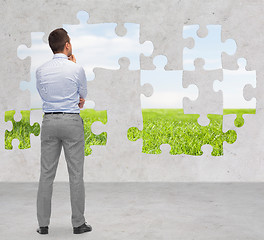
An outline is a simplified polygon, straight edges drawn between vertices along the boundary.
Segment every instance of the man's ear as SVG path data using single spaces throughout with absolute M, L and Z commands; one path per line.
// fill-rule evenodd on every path
M 70 46 L 68 45 L 70 45 L 69 42 L 66 42 L 65 47 L 67 49 L 69 49 Z

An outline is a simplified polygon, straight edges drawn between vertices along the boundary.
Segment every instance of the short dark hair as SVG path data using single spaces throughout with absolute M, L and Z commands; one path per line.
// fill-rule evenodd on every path
M 58 28 L 51 32 L 48 38 L 49 44 L 50 47 L 54 54 L 60 52 L 62 52 L 66 43 L 70 41 L 67 31 L 62 28 Z

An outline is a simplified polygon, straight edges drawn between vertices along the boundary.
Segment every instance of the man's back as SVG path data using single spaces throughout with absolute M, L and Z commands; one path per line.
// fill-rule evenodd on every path
M 59 54 L 55 54 L 53 59 L 39 67 L 36 72 L 37 84 L 37 88 L 41 97 L 43 101 L 43 112 L 64 112 L 79 113 L 80 111 L 78 106 L 80 98 L 85 98 L 87 94 L 85 72 L 81 66 L 73 62 L 68 60 L 67 56 L 61 53 L 57 53 Z

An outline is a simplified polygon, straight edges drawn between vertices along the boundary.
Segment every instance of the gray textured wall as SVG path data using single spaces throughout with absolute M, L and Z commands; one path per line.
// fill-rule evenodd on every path
M 168 145 L 161 146 L 163 152 L 159 155 L 148 155 L 141 152 L 142 140 L 131 142 L 126 138 L 127 128 L 134 126 L 139 128 L 143 127 L 140 103 L 140 94 L 150 95 L 151 87 L 147 85 L 143 87 L 140 84 L 140 71 L 130 71 L 126 68 L 128 63 L 126 59 L 120 59 L 121 70 L 112 70 L 97 69 L 95 80 L 87 83 L 91 93 L 87 98 L 95 101 L 95 110 L 107 110 L 108 122 L 105 126 L 97 123 L 92 127 L 95 132 L 108 131 L 107 146 L 92 146 L 93 154 L 85 158 L 85 181 L 260 181 L 264 181 L 263 166 L 264 118 L 263 75 L 263 55 L 264 35 L 262 31 L 264 20 L 263 15 L 264 1 L 258 0 L 251 1 L 247 0 L 219 0 L 159 1 L 155 0 L 149 1 L 96 0 L 84 1 L 58 0 L 50 1 L 40 0 L 34 1 L 0 0 L 1 24 L 0 38 L 1 62 L 0 75 L 1 80 L 0 111 L 0 181 L 37 181 L 39 176 L 39 166 L 40 144 L 39 137 L 31 136 L 31 149 L 19 150 L 15 141 L 13 150 L 4 150 L 4 131 L 12 128 L 12 124 L 4 121 L 4 112 L 10 110 L 18 111 L 30 109 L 30 94 L 26 91 L 22 91 L 19 87 L 21 81 L 30 81 L 30 58 L 22 60 L 17 57 L 17 47 L 22 44 L 31 45 L 31 32 L 45 32 L 44 41 L 51 30 L 60 27 L 64 24 L 79 24 L 76 15 L 79 10 L 86 10 L 89 14 L 89 24 L 113 22 L 118 24 L 116 32 L 121 35 L 125 33 L 123 24 L 128 22 L 140 24 L 140 42 L 151 41 L 154 47 L 153 54 L 149 57 L 141 55 L 141 69 L 154 69 L 153 58 L 158 55 L 166 55 L 168 59 L 167 70 L 175 70 L 182 69 L 182 51 L 184 46 L 191 46 L 192 42 L 182 38 L 182 29 L 184 25 L 200 24 L 199 36 L 206 36 L 206 25 L 213 24 L 218 24 L 222 26 L 222 41 L 229 39 L 235 39 L 238 49 L 233 57 L 222 53 L 222 64 L 224 69 L 237 69 L 237 59 L 243 57 L 247 59 L 247 70 L 257 70 L 257 88 L 246 87 L 244 91 L 244 97 L 248 99 L 256 96 L 257 102 L 257 111 L 255 115 L 244 116 L 245 124 L 242 128 L 234 128 L 234 116 L 228 115 L 224 117 L 224 130 L 235 129 L 238 137 L 237 141 L 231 145 L 224 143 L 224 155 L 220 157 L 210 156 L 211 146 L 204 146 L 204 152 L 203 156 L 170 155 Z M 68 181 L 65 161 L 61 159 L 56 180 Z M 202 114 L 206 113 L 218 113 L 210 104 L 202 105 L 195 104 L 195 108 Z M 32 123 L 37 122 L 41 123 L 41 111 L 32 111 L 31 118 Z M 106 81 L 109 77 L 118 81 L 127 80 L 117 89 L 111 87 L 111 81 Z M 101 95 L 109 88 L 112 92 L 108 97 L 107 101 L 100 101 Z M 207 83 L 203 82 L 198 88 L 207 88 Z M 216 93 L 212 89 L 208 89 L 208 95 Z

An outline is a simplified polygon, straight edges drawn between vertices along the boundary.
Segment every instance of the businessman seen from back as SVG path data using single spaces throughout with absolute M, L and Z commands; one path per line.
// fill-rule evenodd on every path
M 53 59 L 39 67 L 36 72 L 37 88 L 43 102 L 43 110 L 44 114 L 41 129 L 41 170 L 37 198 L 37 216 L 39 227 L 36 231 L 41 234 L 48 234 L 51 212 L 51 203 L 54 180 L 62 147 L 64 150 L 69 175 L 71 207 L 72 213 L 71 220 L 74 234 L 78 234 L 91 231 L 92 227 L 86 224 L 84 215 L 85 205 L 85 191 L 83 177 L 84 155 L 84 132 L 83 121 L 79 114 L 85 102 L 85 98 L 87 94 L 87 83 L 84 70 L 81 66 L 77 64 L 75 58 L 72 54 L 72 46 L 67 32 L 64 29 L 60 28 L 51 32 L 48 39 L 50 47 L 54 54 Z

